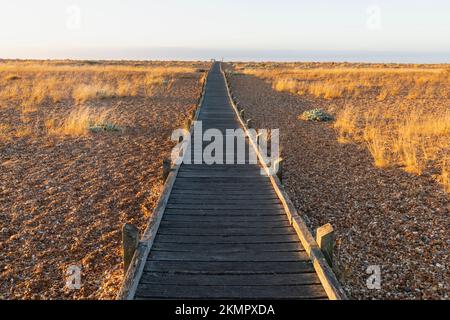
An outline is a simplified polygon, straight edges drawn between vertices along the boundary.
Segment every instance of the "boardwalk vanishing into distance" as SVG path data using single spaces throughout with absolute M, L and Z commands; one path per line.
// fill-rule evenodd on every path
M 135 273 L 127 276 L 129 289 L 122 297 L 128 299 L 259 299 L 265 298 L 284 299 L 325 299 L 329 297 L 314 267 L 310 256 L 300 241 L 268 176 L 261 175 L 260 164 L 250 164 L 247 156 L 245 164 L 181 164 L 166 195 L 167 200 L 151 236 L 149 247 L 140 253 L 142 262 L 138 260 Z M 198 117 L 204 129 L 215 128 L 220 130 L 240 128 L 241 124 L 230 101 L 220 63 L 215 62 L 208 75 Z

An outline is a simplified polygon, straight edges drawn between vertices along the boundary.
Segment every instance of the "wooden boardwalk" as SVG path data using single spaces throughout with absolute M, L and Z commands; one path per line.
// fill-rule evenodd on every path
M 145 262 L 132 299 L 235 299 L 260 299 L 264 298 L 287 299 L 326 299 L 327 295 L 309 257 L 290 223 L 282 205 L 268 177 L 261 175 L 259 164 L 249 164 L 247 158 L 245 164 L 182 164 L 179 169 L 158 228 Z M 224 131 L 228 128 L 240 128 L 240 124 L 228 98 L 226 84 L 218 63 L 214 63 L 209 73 L 198 120 L 202 121 L 203 129 L 214 128 Z

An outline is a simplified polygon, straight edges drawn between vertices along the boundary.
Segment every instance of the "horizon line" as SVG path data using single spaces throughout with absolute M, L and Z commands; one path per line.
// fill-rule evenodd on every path
M 230 61 L 255 62 L 342 62 L 365 63 L 404 63 L 443 64 L 450 64 L 450 52 L 446 51 L 390 50 L 378 50 L 352 49 L 348 50 L 338 49 L 236 49 L 173 47 L 155 47 L 127 48 L 109 47 L 107 48 L 71 48 L 60 50 L 36 49 L 19 49 L 22 53 L 15 52 L 14 48 L 10 53 L 0 53 L 0 60 L 81 60 L 114 61 L 204 61 L 212 59 Z

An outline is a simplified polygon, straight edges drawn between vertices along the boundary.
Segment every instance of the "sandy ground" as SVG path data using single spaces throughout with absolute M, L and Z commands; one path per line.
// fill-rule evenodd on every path
M 397 168 L 381 169 L 374 167 L 372 158 L 365 147 L 354 144 L 341 144 L 337 142 L 337 134 L 330 124 L 305 122 L 297 118 L 303 111 L 319 107 L 332 110 L 349 101 L 325 101 L 320 99 L 273 91 L 271 85 L 258 78 L 242 75 L 232 75 L 231 85 L 238 102 L 244 107 L 247 118 L 251 118 L 256 128 L 280 128 L 282 156 L 285 160 L 284 171 L 284 185 L 293 202 L 313 230 L 324 223 L 332 223 L 336 232 L 335 271 L 349 296 L 356 299 L 448 299 L 450 291 L 449 244 L 450 198 L 429 174 L 418 176 L 409 174 Z M 366 271 L 370 265 L 378 265 L 381 269 L 381 290 L 368 289 L 366 282 L 369 276 Z M 370 107 L 373 101 L 362 99 L 356 102 L 361 107 Z
M 171 131 L 180 126 L 196 104 L 201 91 L 200 74 L 178 79 L 169 91 L 161 91 L 153 97 L 132 97 L 109 99 L 86 103 L 91 106 L 111 108 L 124 132 L 90 133 L 87 137 L 63 138 L 41 135 L 0 142 L 0 299 L 114 299 L 122 279 L 121 242 L 121 228 L 123 223 L 130 222 L 144 229 L 162 188 L 159 176 L 163 157 L 169 157 L 173 144 L 170 140 Z M 67 268 L 73 264 L 82 268 L 82 286 L 80 290 L 68 290 L 65 286 Z M 65 102 L 56 104 L 48 103 L 39 107 L 39 111 L 47 114 L 64 112 L 71 106 Z M 0 116 L 13 122 L 14 118 L 8 108 L 0 108 Z M 39 126 L 39 121 L 30 114 L 30 119 L 35 127 Z

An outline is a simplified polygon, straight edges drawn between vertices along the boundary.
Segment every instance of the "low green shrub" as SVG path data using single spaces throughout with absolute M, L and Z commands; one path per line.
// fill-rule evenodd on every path
M 329 114 L 322 110 L 322 109 L 317 108 L 315 109 L 309 110 L 302 113 L 299 117 L 301 120 L 310 121 L 316 121 L 320 122 L 325 121 L 329 121 L 333 120 L 333 117 Z

